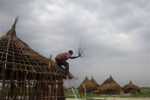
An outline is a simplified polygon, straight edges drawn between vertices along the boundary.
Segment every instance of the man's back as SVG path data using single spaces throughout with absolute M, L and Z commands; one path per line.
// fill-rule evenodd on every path
M 61 53 L 56 56 L 56 59 L 60 60 L 61 59 L 65 60 L 69 59 L 71 55 L 67 52 L 63 53 Z

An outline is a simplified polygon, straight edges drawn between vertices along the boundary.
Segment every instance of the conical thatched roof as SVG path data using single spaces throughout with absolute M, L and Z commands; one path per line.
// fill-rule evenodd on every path
M 97 88 L 99 85 L 95 80 L 93 76 L 90 81 L 91 81 L 93 85 Z
M 99 86 L 99 85 L 95 80 L 93 76 L 90 81 L 92 84 L 92 90 L 94 93 L 95 89 L 96 91 L 97 89 Z
M 91 92 L 93 89 L 93 85 L 90 80 L 89 80 L 87 76 L 86 76 L 84 80 L 80 85 L 78 88 L 79 92 L 85 92 L 85 89 L 86 87 L 86 92 Z M 83 87 L 85 86 L 85 88 Z
M 129 93 L 133 91 L 134 92 L 140 92 L 140 88 L 134 84 L 133 85 L 132 81 L 130 81 L 129 84 L 125 85 L 123 88 L 124 93 Z
M 112 77 L 111 75 L 110 77 L 101 84 L 98 88 L 98 91 L 99 89 L 100 93 L 109 94 L 119 94 L 121 90 L 121 87 L 116 83 Z
M 6 79 L 9 78 L 10 71 L 13 70 L 23 71 L 33 73 L 49 73 L 50 71 L 58 73 L 64 73 L 56 64 L 55 62 L 44 57 L 35 51 L 31 48 L 25 43 L 16 36 L 16 32 L 15 29 L 18 18 L 17 20 L 17 17 L 12 27 L 4 36 L 0 37 L 0 66 L 0 71 L 4 71 L 6 69 L 5 73 L 2 73 L 6 75 L 7 76 L 1 75 L 0 78 L 5 77 Z M 49 68 L 50 67 L 52 68 Z

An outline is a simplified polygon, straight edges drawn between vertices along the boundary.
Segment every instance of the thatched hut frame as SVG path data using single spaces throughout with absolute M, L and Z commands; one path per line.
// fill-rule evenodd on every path
M 55 62 L 42 56 L 38 53 L 33 50 L 25 43 L 16 36 L 16 32 L 15 29 L 18 18 L 17 20 L 17 17 L 11 29 L 4 36 L 0 37 L 0 88 L 0 96 L 1 100 L 65 100 L 63 85 L 63 78 L 65 78 L 66 77 L 63 70 L 62 70 L 57 66 Z

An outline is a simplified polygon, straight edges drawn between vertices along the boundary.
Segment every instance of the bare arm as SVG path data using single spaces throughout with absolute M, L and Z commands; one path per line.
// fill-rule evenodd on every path
M 70 57 L 70 59 L 74 59 L 79 57 L 81 56 L 74 56 Z
M 82 55 L 81 54 L 79 51 L 78 56 L 73 56 L 69 58 L 72 59 L 78 58 Z

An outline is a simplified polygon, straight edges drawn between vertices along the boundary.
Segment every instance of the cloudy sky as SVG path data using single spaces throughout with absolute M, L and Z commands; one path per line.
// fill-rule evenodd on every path
M 111 75 L 116 81 L 118 83 L 122 86 L 126 84 L 131 80 L 137 85 L 142 87 L 145 86 L 150 86 L 150 27 L 150 0 L 0 0 L 0 36 L 4 35 L 11 27 L 14 21 L 15 17 L 19 16 L 19 20 L 16 27 L 17 36 L 25 42 L 31 47 L 38 52 L 48 58 L 52 54 L 54 59 L 57 53 L 65 52 L 71 49 L 74 50 L 74 55 L 77 55 L 77 51 L 80 46 L 85 50 L 82 58 L 67 61 L 70 63 L 70 70 L 74 75 L 78 77 L 78 81 L 76 85 L 79 85 L 86 75 L 90 78 L 93 76 L 97 81 L 100 84 L 107 78 Z

